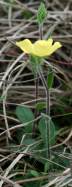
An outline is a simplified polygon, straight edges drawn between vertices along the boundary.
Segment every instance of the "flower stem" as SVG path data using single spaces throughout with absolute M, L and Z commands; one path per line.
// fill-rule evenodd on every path
M 37 105 L 37 99 L 38 99 L 39 75 L 38 75 L 38 69 L 36 73 L 36 81 L 35 81 L 35 99 L 36 99 L 35 105 Z M 39 36 L 40 36 L 40 38 L 42 40 L 43 37 L 43 24 L 41 24 L 39 25 Z M 35 137 L 35 134 L 36 134 L 36 126 L 37 126 L 36 123 L 33 124 L 33 129 L 32 129 L 32 137 Z M 37 109 L 35 108 L 35 118 L 38 116 L 38 112 L 37 112 Z M 36 106 L 35 106 L 36 107 Z
M 43 24 L 40 24 L 39 27 L 39 32 L 40 38 L 42 41 L 43 37 Z
M 35 118 L 37 118 L 38 114 L 36 107 L 37 104 L 38 94 L 39 81 L 39 77 L 37 72 L 36 72 L 35 85 L 35 100 L 36 98 L 35 105 Z M 33 125 L 32 133 L 32 137 L 35 137 L 37 124 L 36 125 L 36 121 Z
M 39 69 L 39 73 L 42 81 L 45 88 L 46 94 L 46 117 L 47 115 L 46 122 L 46 151 L 47 149 L 46 153 L 46 157 L 50 159 L 51 158 L 50 147 L 50 94 L 46 81 L 42 71 L 42 70 L 41 66 Z M 48 120 L 48 118 L 49 118 L 49 119 Z

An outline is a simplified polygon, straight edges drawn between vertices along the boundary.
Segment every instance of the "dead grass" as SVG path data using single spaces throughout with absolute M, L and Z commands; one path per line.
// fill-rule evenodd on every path
M 16 106 L 21 105 L 26 105 L 34 110 L 35 106 L 35 87 L 34 83 L 35 79 L 34 79 L 30 65 L 27 63 L 28 57 L 24 54 L 15 46 L 15 42 L 20 39 L 29 38 L 34 41 L 39 38 L 39 32 L 37 23 L 36 19 L 36 15 L 39 3 L 39 1 L 33 2 L 35 1 L 30 1 L 27 3 L 23 3 L 17 0 L 10 1 L 0 0 L 0 66 L 1 64 L 0 71 L 0 91 L 1 95 L 0 102 L 1 107 L 0 112 L 0 172 L 0 177 L 1 181 L 0 183 L 0 187 L 7 186 L 6 183 L 11 185 L 15 187 L 22 187 L 26 182 L 30 182 L 28 178 L 19 182 L 17 179 L 15 183 L 12 178 L 17 175 L 19 171 L 14 173 L 14 168 L 22 159 L 24 155 L 28 154 L 29 148 L 30 150 L 30 145 L 26 147 L 24 151 L 20 153 L 13 153 L 9 151 L 8 147 L 9 143 L 9 139 L 13 138 L 16 131 L 16 127 L 22 125 L 14 114 Z M 55 107 L 63 106 L 65 110 L 65 114 L 72 113 L 71 105 L 72 101 L 71 94 L 72 96 L 72 74 L 71 70 L 72 66 L 72 1 L 70 0 L 69 1 L 65 0 L 63 1 L 59 0 L 45 1 L 48 11 L 47 19 L 43 27 L 44 38 L 47 38 L 52 31 L 52 36 L 55 40 L 59 40 L 63 45 L 62 49 L 58 51 L 58 55 L 54 55 L 48 59 L 46 59 L 44 69 L 46 75 L 47 71 L 48 63 L 52 65 L 57 78 L 60 84 L 51 90 L 51 104 L 52 110 L 56 111 L 55 110 Z M 53 180 L 50 179 L 49 183 L 47 185 L 43 185 L 43 187 L 55 186 L 56 187 L 70 186 L 69 184 L 70 182 L 72 186 L 71 169 L 71 164 L 68 169 L 67 167 L 63 172 L 58 174 L 58 175 L 53 177 Z M 71 126 L 71 121 L 69 121 L 70 126 L 68 128 L 66 123 L 67 130 L 64 127 L 63 135 L 58 137 L 58 143 L 62 143 L 65 139 L 65 138 L 69 137 L 68 142 L 64 142 L 65 144 L 70 146 L 72 145 L 71 136 L 69 138 L 70 131 L 72 127 Z M 44 88 L 40 83 L 39 92 L 39 101 L 45 101 L 45 95 Z M 60 99 L 60 98 L 69 98 L 69 102 L 62 103 Z M 60 114 L 56 112 L 53 113 L 52 119 L 54 119 Z M 26 163 L 23 170 L 22 176 L 24 176 L 26 171 Z M 45 175 L 43 180 L 46 180 L 47 176 Z M 37 178 L 34 180 L 41 180 L 41 178 Z M 1 99 L 4 97 L 4 100 Z M 9 129 L 14 128 L 11 130 Z

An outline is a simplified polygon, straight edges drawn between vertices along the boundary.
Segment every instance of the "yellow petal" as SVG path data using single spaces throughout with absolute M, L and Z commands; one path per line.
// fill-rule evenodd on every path
M 61 43 L 59 42 L 55 42 L 49 50 L 48 52 L 48 56 L 55 52 L 55 51 L 61 47 L 62 47 Z
M 46 56 L 47 56 L 49 48 L 53 45 L 52 44 L 53 40 L 51 39 L 46 40 L 48 41 L 42 40 L 38 40 L 38 41 L 34 43 L 33 52 L 33 54 L 41 57 Z
M 33 53 L 32 52 L 33 45 L 30 40 L 26 39 L 25 40 L 17 42 L 16 43 L 17 46 L 21 48 L 20 49 L 26 53 L 31 54 L 29 53 Z
M 52 46 L 53 40 L 51 38 L 47 40 L 40 40 L 36 41 L 33 45 L 29 39 L 26 39 L 22 41 L 18 42 L 16 42 L 16 45 L 22 49 L 22 51 L 24 51 L 26 53 L 35 55 L 41 57 L 48 56 L 55 52 L 57 49 L 61 47 L 61 46 L 60 42 L 55 42 Z
M 43 46 L 47 47 L 51 46 L 53 41 L 51 38 L 47 40 L 39 40 L 34 43 L 34 46 L 40 45 L 41 47 L 45 47 Z
M 50 37 L 47 41 L 47 45 L 50 47 L 52 45 L 53 41 L 52 37 L 51 39 Z

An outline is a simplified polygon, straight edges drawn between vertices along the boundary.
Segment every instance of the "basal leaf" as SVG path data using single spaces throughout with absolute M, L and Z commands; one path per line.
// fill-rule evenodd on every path
M 18 106 L 16 109 L 16 114 L 21 123 L 25 123 L 30 122 L 25 128 L 25 132 L 30 133 L 31 132 L 32 134 L 32 128 L 33 122 L 30 121 L 34 120 L 34 116 L 31 110 L 32 109 L 27 108 L 29 107 L 23 106 Z

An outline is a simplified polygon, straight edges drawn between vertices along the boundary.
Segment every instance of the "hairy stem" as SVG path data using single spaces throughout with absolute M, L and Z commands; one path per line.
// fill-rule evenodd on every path
M 46 149 L 47 149 L 46 153 L 46 157 L 50 159 L 51 156 L 50 151 L 50 94 L 46 81 L 41 68 L 40 66 L 39 72 L 42 82 L 45 88 L 46 96 L 46 116 L 48 116 L 46 119 Z M 49 119 L 48 120 L 48 118 L 49 118 Z
M 35 100 L 36 98 L 35 105 L 35 118 L 37 118 L 38 114 L 36 107 L 37 104 L 38 94 L 39 81 L 39 77 L 37 71 L 36 73 L 35 86 Z M 36 123 L 36 121 L 33 126 L 32 133 L 32 137 L 35 137 L 36 131 L 36 125 L 37 127 Z
M 37 69 L 36 75 L 35 88 L 35 93 L 36 103 L 35 104 L 37 105 L 38 94 L 39 80 L 38 70 Z M 42 41 L 43 35 L 43 24 L 39 25 L 39 37 Z M 37 127 L 36 123 L 33 124 L 32 137 L 35 137 L 36 129 L 36 125 Z M 35 119 L 38 115 L 38 113 L 36 107 L 35 110 Z
M 42 24 L 40 25 L 39 26 L 39 32 L 40 38 L 42 41 L 43 37 L 43 24 Z

